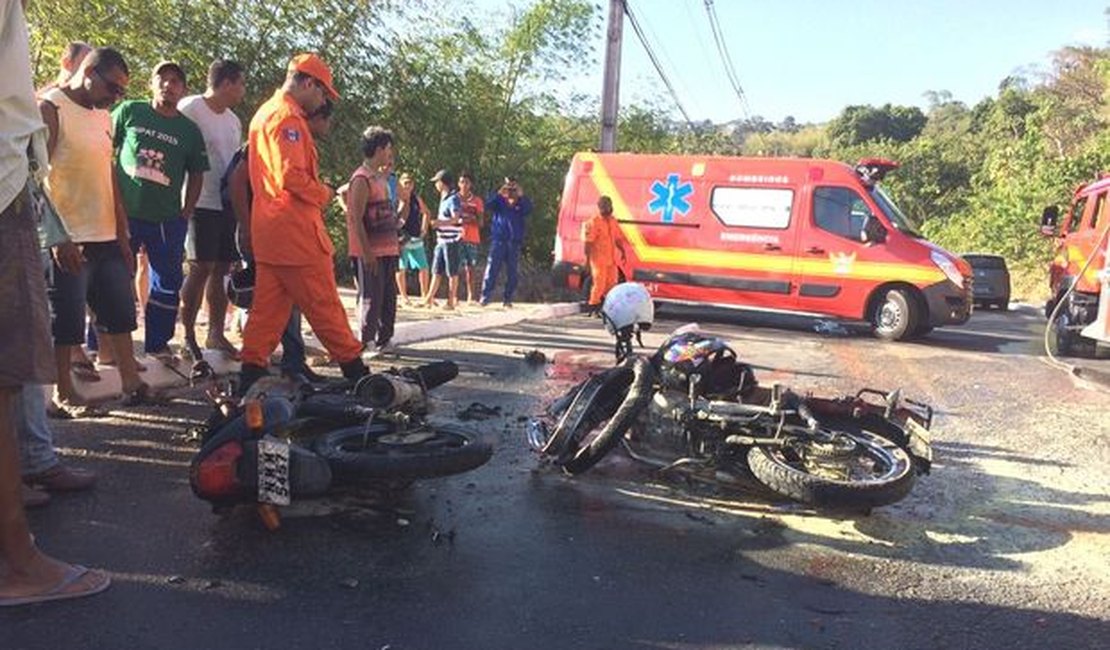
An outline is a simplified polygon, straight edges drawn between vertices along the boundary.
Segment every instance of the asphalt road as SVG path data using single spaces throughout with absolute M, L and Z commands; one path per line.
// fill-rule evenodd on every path
M 903 502 L 863 515 L 829 516 L 753 493 L 717 491 L 657 477 L 618 452 L 591 473 L 569 479 L 539 465 L 524 441 L 523 421 L 593 365 L 607 363 L 610 345 L 597 320 L 580 317 L 532 323 L 407 347 L 400 364 L 450 357 L 462 366 L 461 378 L 437 390 L 439 417 L 454 417 L 474 401 L 501 411 L 490 419 L 469 422 L 497 442 L 492 462 L 466 475 L 422 482 L 396 495 L 351 492 L 288 509 L 281 531 L 268 533 L 247 508 L 217 518 L 189 490 L 185 468 L 195 449 L 179 434 L 206 413 L 199 398 L 122 414 L 108 421 L 58 424 L 58 440 L 69 460 L 101 471 L 101 485 L 90 494 L 63 496 L 30 518 L 39 541 L 51 554 L 111 570 L 115 586 L 96 598 L 0 612 L 0 647 L 5 650 L 263 648 L 1105 648 L 1110 631 L 1110 391 L 1083 385 L 1039 359 L 1040 316 L 1029 312 L 978 312 L 966 327 L 939 330 L 920 343 L 887 344 L 862 335 L 824 336 L 812 332 L 813 321 L 667 311 L 645 342 L 656 346 L 670 328 L 692 319 L 729 338 L 765 384 L 777 381 L 822 394 L 895 387 L 936 407 L 935 466 Z M 547 366 L 529 366 L 522 354 L 535 348 L 546 354 Z M 1107 359 L 1086 363 L 1109 370 Z

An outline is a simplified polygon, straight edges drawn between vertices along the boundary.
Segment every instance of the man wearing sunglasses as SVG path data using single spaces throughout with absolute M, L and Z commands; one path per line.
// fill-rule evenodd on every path
M 101 341 L 118 362 L 124 394 L 144 396 L 148 387 L 140 380 L 132 343 L 132 333 L 137 327 L 131 284 L 133 265 L 129 227 L 112 170 L 112 120 L 107 110 L 126 92 L 129 70 L 120 52 L 109 48 L 97 48 L 88 55 L 84 65 L 65 86 L 47 90 L 40 100 L 40 111 L 48 129 L 49 173 L 44 185 L 71 239 L 55 247 L 49 294 L 54 317 L 52 325 L 58 378 L 56 407 L 69 416 L 85 415 L 89 407 L 77 403 L 71 372 L 72 353 L 85 340 L 86 306 L 93 312 Z
M 329 99 L 338 100 L 328 65 L 315 54 L 299 54 L 290 61 L 285 82 L 255 114 L 249 128 L 248 165 L 252 195 L 250 238 L 256 266 L 256 280 L 251 310 L 244 334 L 240 391 L 245 392 L 250 385 L 268 374 L 269 359 L 286 327 L 294 306 L 299 306 L 332 358 L 338 361 L 345 377 L 356 378 L 369 372 L 360 357 L 363 345 L 353 334 L 339 298 L 332 262 L 334 249 L 324 225 L 322 210 L 332 199 L 335 191 L 319 179 L 315 142 L 306 119 Z

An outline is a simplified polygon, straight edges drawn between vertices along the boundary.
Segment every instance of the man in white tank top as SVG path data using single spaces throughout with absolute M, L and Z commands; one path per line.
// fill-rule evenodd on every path
M 51 89 L 42 94 L 39 107 L 48 129 L 49 170 L 45 186 L 71 238 L 53 249 L 55 263 L 50 286 L 56 363 L 58 371 L 57 398 L 59 409 L 70 414 L 84 413 L 75 396 L 70 368 L 72 350 L 85 340 L 85 305 L 93 311 L 102 343 L 106 343 L 119 366 L 123 390 L 129 401 L 142 401 L 149 389 L 139 377 L 131 336 L 137 325 L 131 284 L 134 267 L 128 224 L 112 169 L 112 122 L 107 109 L 125 93 L 129 78 L 128 67 L 119 53 L 109 48 L 97 48 L 86 57 L 85 64 L 64 87 Z
M 186 345 L 197 364 L 203 360 L 195 335 L 195 323 L 203 295 L 207 297 L 209 314 L 208 329 L 204 347 L 223 351 L 234 358 L 238 358 L 238 352 L 225 336 L 224 327 L 228 303 L 223 281 L 233 263 L 239 259 L 236 247 L 236 220 L 234 215 L 224 211 L 220 193 L 221 180 L 232 158 L 242 143 L 242 128 L 240 120 L 231 109 L 241 103 L 245 92 L 245 76 L 242 66 L 235 61 L 217 60 L 212 63 L 208 73 L 207 88 L 204 94 L 185 97 L 178 104 L 178 109 L 197 124 L 205 142 L 210 169 L 204 173 L 202 188 L 195 213 L 190 220 L 186 240 L 186 257 L 189 269 L 182 288 L 182 305 L 181 318 L 185 331 Z

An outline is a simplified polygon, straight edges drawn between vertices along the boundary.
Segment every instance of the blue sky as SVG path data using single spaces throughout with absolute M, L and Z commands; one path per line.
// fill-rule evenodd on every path
M 1010 74 L 1023 73 L 1032 78 L 1049 67 L 1052 53 L 1064 46 L 1082 44 L 1103 47 L 1107 44 L 1107 22 L 1103 12 L 1109 0 L 718 0 L 714 4 L 751 115 L 759 115 L 776 122 L 791 114 L 800 122 L 823 122 L 835 116 L 847 105 L 887 103 L 926 106 L 925 91 L 946 91 L 969 105 L 996 93 L 999 82 Z M 713 42 L 703 0 L 628 0 L 691 117 L 722 122 L 744 116 L 735 94 L 731 90 Z M 621 102 L 654 99 L 664 108 L 674 107 L 626 19 L 624 31 Z M 594 72 L 576 83 L 577 90 L 600 92 L 603 31 L 592 45 L 599 61 Z M 487 2 L 481 4 L 527 6 L 520 2 Z M 608 0 L 596 0 L 607 16 Z

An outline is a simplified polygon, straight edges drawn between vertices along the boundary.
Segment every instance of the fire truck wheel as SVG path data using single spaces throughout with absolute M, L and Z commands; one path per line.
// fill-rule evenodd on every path
M 880 338 L 886 340 L 901 340 L 913 335 L 917 331 L 920 318 L 920 309 L 916 301 L 902 289 L 889 289 L 878 302 L 872 316 L 873 327 L 876 335 Z

